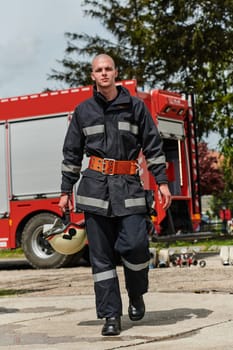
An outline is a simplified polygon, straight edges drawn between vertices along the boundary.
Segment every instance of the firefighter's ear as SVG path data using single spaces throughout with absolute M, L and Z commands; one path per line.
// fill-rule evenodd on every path
M 93 72 L 91 74 L 91 78 L 94 82 L 95 80 L 95 78 Z
M 115 78 L 119 77 L 118 76 L 118 71 L 119 70 L 115 69 Z

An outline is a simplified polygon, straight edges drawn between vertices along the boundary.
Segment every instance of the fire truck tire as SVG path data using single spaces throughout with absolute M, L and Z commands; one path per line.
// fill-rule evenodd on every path
M 63 267 L 69 265 L 74 255 L 64 255 L 54 251 L 48 241 L 44 239 L 43 234 L 43 225 L 48 224 L 52 224 L 57 216 L 53 214 L 49 213 L 41 213 L 31 218 L 27 223 L 22 233 L 22 248 L 25 255 L 28 261 L 33 267 L 38 269 L 55 268 Z M 79 258 L 81 258 L 81 254 L 79 254 Z M 77 255 L 76 260 L 77 262 Z

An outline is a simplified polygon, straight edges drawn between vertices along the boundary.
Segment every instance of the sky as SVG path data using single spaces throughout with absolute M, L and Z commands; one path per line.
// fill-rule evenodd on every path
M 100 22 L 89 17 L 85 17 L 81 5 L 82 0 L 0 0 L 0 91 L 0 98 L 11 97 L 41 92 L 46 88 L 64 88 L 58 82 L 47 80 L 48 75 L 55 69 L 62 70 L 62 67 L 56 61 L 64 58 L 64 52 L 67 45 L 64 33 L 68 32 L 93 34 L 97 33 L 103 37 L 106 36 L 106 32 Z M 218 139 L 217 134 L 211 134 L 211 136 L 206 140 L 210 148 L 216 148 Z
M 48 81 L 47 77 L 51 72 L 52 68 L 62 70 L 62 66 L 57 64 L 56 59 L 64 59 L 64 52 L 67 45 L 64 33 L 66 32 L 85 33 L 92 34 L 97 32 L 104 35 L 105 28 L 97 21 L 89 17 L 84 17 L 83 10 L 81 6 L 81 0 L 0 0 L 0 30 L 1 34 L 0 39 L 0 98 L 9 97 L 39 92 L 48 87 L 52 88 L 60 83 L 53 81 Z

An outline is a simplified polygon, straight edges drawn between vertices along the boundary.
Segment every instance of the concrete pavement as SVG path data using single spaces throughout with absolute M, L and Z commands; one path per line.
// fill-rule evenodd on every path
M 43 349 L 70 350 L 99 350 L 122 349 L 147 350 L 153 349 L 165 350 L 169 349 L 202 350 L 233 350 L 233 296 L 229 294 L 211 293 L 147 293 L 145 297 L 147 312 L 143 320 L 133 322 L 128 319 L 127 311 L 128 303 L 127 296 L 123 293 L 124 314 L 122 318 L 122 331 L 120 336 L 110 337 L 104 337 L 100 336 L 103 320 L 96 320 L 94 300 L 94 295 L 68 296 L 36 296 L 0 297 L 0 349 L 17 350 L 39 350 Z

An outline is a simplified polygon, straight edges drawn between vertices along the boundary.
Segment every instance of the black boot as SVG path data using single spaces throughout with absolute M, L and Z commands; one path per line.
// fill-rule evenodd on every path
M 120 317 L 109 317 L 111 318 L 106 318 L 106 321 L 102 329 L 102 335 L 105 336 L 112 336 L 119 335 L 121 330 L 121 322 Z
M 129 298 L 129 303 L 128 312 L 129 318 L 133 321 L 137 321 L 143 318 L 145 313 L 145 306 L 143 298 L 143 296 L 138 296 L 140 297 L 135 297 Z

